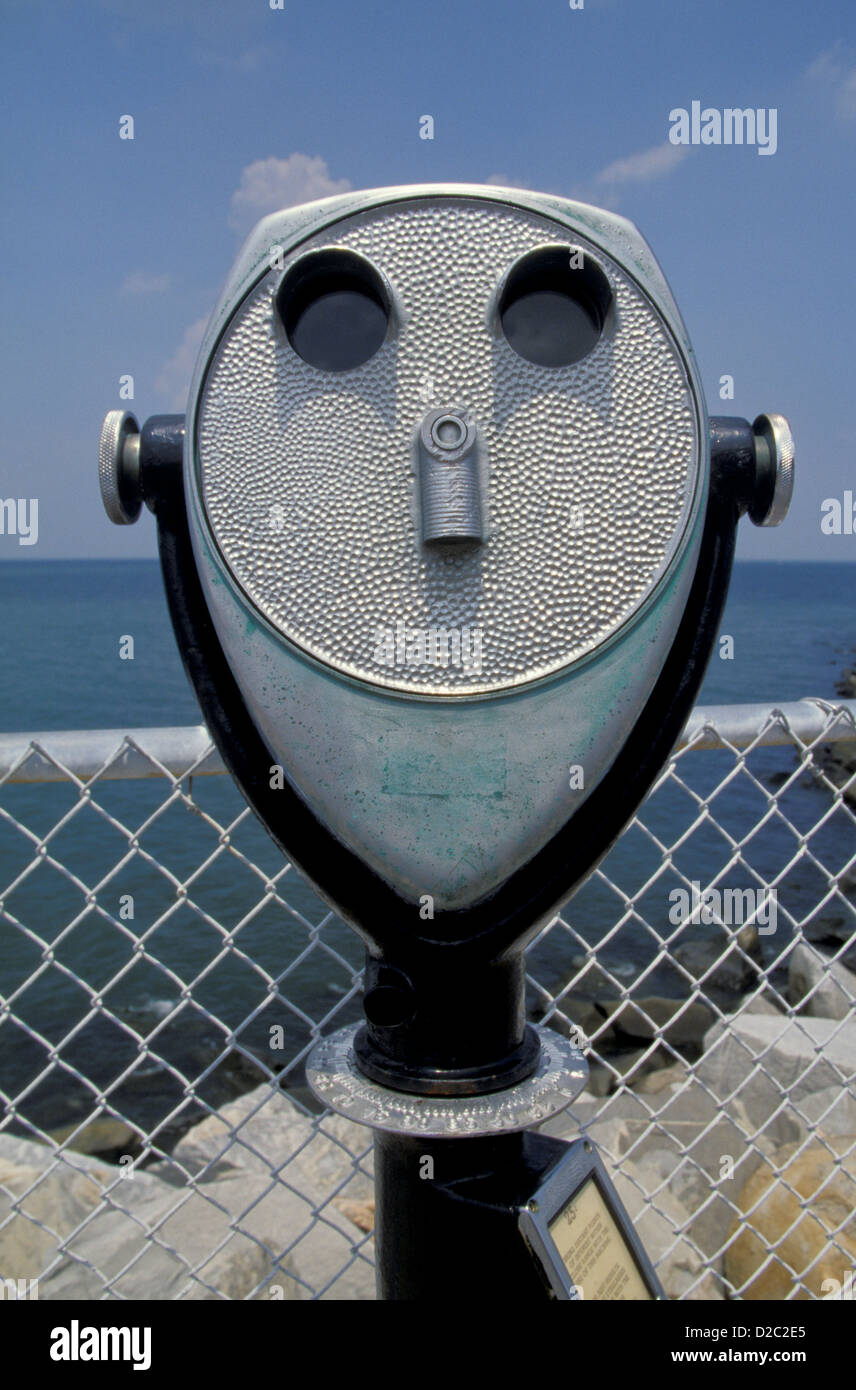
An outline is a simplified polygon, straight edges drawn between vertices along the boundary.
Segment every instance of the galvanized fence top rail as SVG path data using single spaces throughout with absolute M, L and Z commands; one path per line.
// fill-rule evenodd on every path
M 0 781 L 11 783 L 62 781 L 71 775 L 80 781 L 155 778 L 167 773 L 174 777 L 226 774 L 226 768 L 204 725 L 131 729 L 109 729 L 0 734 Z M 856 700 L 807 699 L 775 705 L 757 703 L 695 707 L 676 745 L 676 750 L 724 747 L 723 739 L 734 748 L 786 745 L 797 739 L 807 746 L 820 739 L 827 743 L 855 738 Z
M 275 851 L 230 782 L 205 727 L 0 734 L 0 1295 L 66 1298 L 373 1298 L 371 1152 L 369 1132 L 316 1109 L 305 1088 L 302 1065 L 316 1037 L 358 1017 L 362 967 L 354 939 Z M 547 1129 L 567 1136 L 581 1127 L 594 1136 L 670 1297 L 795 1299 L 851 1297 L 856 1244 L 856 701 L 812 699 L 779 705 L 698 707 L 644 806 L 592 878 L 528 948 L 531 1017 L 582 1039 L 593 1072 L 588 1093 Z

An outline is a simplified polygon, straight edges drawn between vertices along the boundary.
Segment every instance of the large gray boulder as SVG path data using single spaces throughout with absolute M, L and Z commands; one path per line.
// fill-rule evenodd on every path
M 222 1107 L 186 1133 L 173 1150 L 170 1159 L 156 1166 L 155 1171 L 183 1182 L 191 1176 L 204 1181 L 236 1169 L 278 1176 L 281 1182 L 318 1199 L 340 1188 L 350 1197 L 364 1198 L 372 1195 L 372 1132 L 340 1116 L 328 1115 L 319 1121 L 303 1112 L 277 1085 L 267 1082 Z
M 697 980 L 703 980 L 704 989 L 742 992 L 756 984 L 761 956 L 760 939 L 757 926 L 753 922 L 734 932 L 715 927 L 706 937 L 688 940 L 676 946 L 672 953 L 674 959 Z
M 372 1149 L 370 1132 L 335 1115 L 318 1122 L 304 1113 L 274 1084 L 265 1084 L 209 1116 L 184 1137 L 168 1159 L 128 1173 L 92 1157 L 0 1135 L 0 1276 L 18 1279 L 39 1278 L 39 1298 L 88 1299 L 116 1296 L 134 1299 L 256 1298 L 370 1300 L 374 1298 Z
M 235 1228 L 228 1205 L 197 1189 L 178 1190 L 143 1170 L 123 1176 L 122 1170 L 78 1153 L 58 1154 L 47 1146 L 0 1135 L 0 1272 L 5 1277 L 38 1279 L 39 1299 L 97 1299 L 110 1296 L 144 1300 L 204 1299 L 265 1297 L 272 1282 L 284 1284 L 283 1298 L 303 1297 L 291 1265 L 250 1231 L 250 1223 Z
M 841 1021 L 803 1016 L 796 1018 L 741 1013 L 715 1025 L 706 1036 L 704 1054 L 694 1070 L 697 1077 L 720 1100 L 732 1108 L 739 1103 L 752 1132 L 763 1128 L 778 1111 L 805 1112 L 805 1102 L 817 1092 L 833 1088 L 840 1092 L 852 1091 L 856 1050 L 856 1018 Z
M 808 943 L 800 942 L 794 948 L 789 959 L 788 992 L 790 1002 L 810 1016 L 841 1020 L 853 1015 L 856 1010 L 856 974 Z
M 48 1171 L 50 1152 L 43 1146 L 3 1134 L 0 1138 L 0 1277 L 35 1280 L 56 1263 L 58 1242 L 82 1225 L 103 1202 L 103 1188 L 96 1179 L 78 1168 L 61 1165 L 53 1172 Z
M 645 1041 L 660 1038 L 673 1046 L 701 1043 L 705 1034 L 714 1022 L 715 1014 L 709 1006 L 698 1000 L 678 999 L 659 996 L 642 996 L 629 1001 L 608 1002 L 600 1006 L 600 1011 L 609 1021 L 616 1034 Z
M 372 1141 L 370 1131 L 337 1115 L 326 1116 L 320 1121 L 305 1114 L 275 1083 L 265 1083 L 207 1117 L 184 1136 L 168 1159 L 151 1170 L 176 1185 L 192 1180 L 200 1191 L 242 1217 L 240 1226 L 275 1250 L 288 1250 L 292 1279 L 299 1291 L 289 1296 L 343 1300 L 374 1300 L 375 1280 L 370 1232 L 373 1214 Z

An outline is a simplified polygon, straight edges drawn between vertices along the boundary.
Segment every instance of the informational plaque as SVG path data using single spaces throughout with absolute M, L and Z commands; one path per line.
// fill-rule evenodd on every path
M 588 1179 L 580 1190 L 548 1225 L 548 1230 L 573 1285 L 585 1300 L 649 1300 L 653 1297 L 645 1284 L 618 1226 L 592 1177 Z
M 550 1170 L 537 1190 L 519 1211 L 519 1227 L 556 1299 L 591 1301 L 654 1300 L 665 1297 L 658 1279 L 592 1143 L 581 1140 L 567 1146 L 566 1154 Z

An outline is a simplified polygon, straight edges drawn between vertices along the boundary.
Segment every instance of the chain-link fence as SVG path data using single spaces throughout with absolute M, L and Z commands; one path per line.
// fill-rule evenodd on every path
M 49 1298 L 373 1298 L 371 1133 L 329 1113 L 320 1114 L 305 1084 L 304 1062 L 315 1038 L 360 1016 L 361 960 L 357 941 L 278 855 L 223 771 L 204 728 L 2 736 L 0 742 L 0 1075 L 4 1108 L 0 1132 L 0 1294 Z M 788 1299 L 853 1296 L 856 1212 L 856 701 L 699 709 L 638 816 L 589 881 L 528 949 L 531 1018 L 583 1038 L 592 1071 L 589 1090 L 547 1130 L 567 1137 L 582 1128 L 595 1139 L 670 1297 Z

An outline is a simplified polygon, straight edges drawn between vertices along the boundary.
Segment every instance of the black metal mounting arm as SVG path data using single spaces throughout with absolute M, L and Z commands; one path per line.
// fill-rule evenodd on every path
M 699 562 L 684 616 L 660 676 L 632 732 L 581 812 L 573 816 L 531 860 L 509 875 L 498 891 L 464 909 L 440 911 L 424 924 L 407 901 L 332 834 L 290 785 L 272 792 L 267 771 L 274 760 L 255 727 L 215 631 L 195 563 L 187 521 L 182 471 L 184 417 L 154 416 L 145 423 L 131 452 L 125 444 L 116 465 L 124 502 L 132 501 L 123 455 L 130 452 L 138 507 L 143 499 L 157 516 L 161 564 L 170 612 L 180 652 L 209 730 L 242 793 L 275 841 L 329 904 L 361 933 L 369 949 L 367 1023 L 356 1044 L 362 1067 L 379 1082 L 405 1090 L 463 1094 L 500 1089 L 530 1071 L 538 1059 L 525 1019 L 523 948 L 537 927 L 567 900 L 611 847 L 644 798 L 675 743 L 694 704 L 716 638 L 728 590 L 739 516 L 768 514 L 776 502 L 770 462 L 773 453 L 757 423 L 716 417 L 711 423 L 711 483 Z

